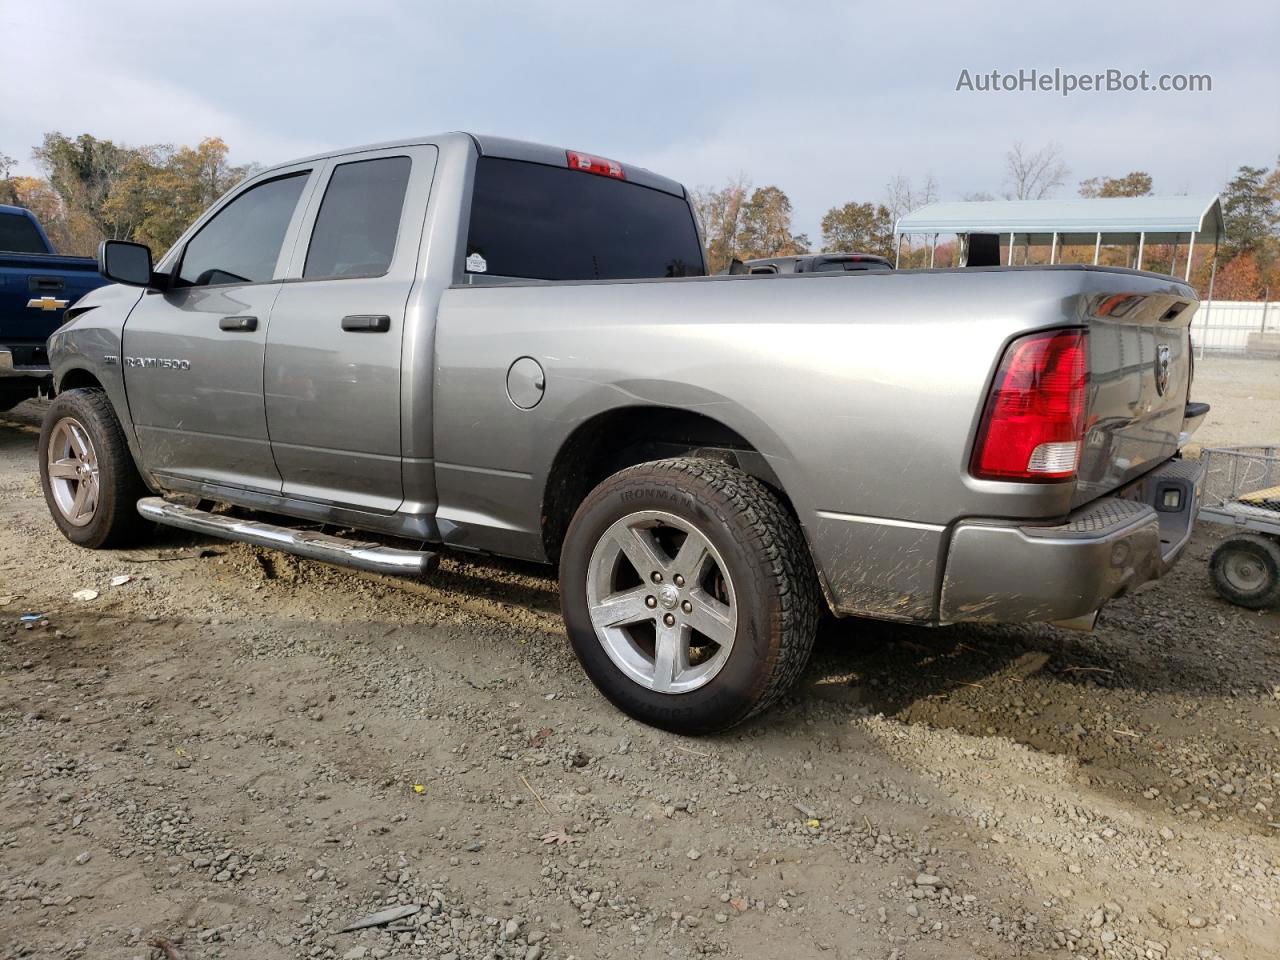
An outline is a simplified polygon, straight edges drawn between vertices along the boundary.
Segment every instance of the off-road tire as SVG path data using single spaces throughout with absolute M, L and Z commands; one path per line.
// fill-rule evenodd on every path
M 1280 543 L 1267 536 L 1255 534 L 1239 534 L 1229 538 L 1216 549 L 1210 560 L 1209 570 L 1212 583 L 1219 595 L 1233 604 L 1252 609 L 1261 609 L 1280 605 Z M 1227 566 L 1243 557 L 1251 565 L 1262 568 L 1260 582 L 1250 589 L 1244 589 L 1229 576 Z
M 822 604 L 811 555 L 798 522 L 766 485 L 736 468 L 712 459 L 676 458 L 641 464 L 618 472 L 598 485 L 579 506 L 566 534 L 560 558 L 561 603 L 569 638 L 578 658 L 591 680 L 616 707 L 643 723 L 682 734 L 699 735 L 724 730 L 772 706 L 793 684 L 809 662 Z M 685 693 L 659 693 L 630 679 L 610 658 L 591 621 L 586 582 L 592 552 L 611 525 L 625 517 L 645 510 L 661 510 L 692 524 L 719 552 L 736 587 L 737 628 L 728 657 L 720 671 L 703 686 Z
M 42 490 L 53 520 L 65 537 L 77 545 L 92 549 L 122 547 L 138 542 L 153 526 L 136 511 L 137 500 L 149 494 L 130 453 L 124 431 L 104 391 L 94 388 L 77 388 L 60 393 L 52 400 L 44 417 L 39 443 L 39 464 Z M 48 450 L 54 428 L 62 419 L 69 416 L 81 423 L 89 435 L 95 450 L 98 464 L 98 504 L 92 519 L 83 526 L 74 525 L 65 518 L 55 502 L 51 487 L 48 465 Z

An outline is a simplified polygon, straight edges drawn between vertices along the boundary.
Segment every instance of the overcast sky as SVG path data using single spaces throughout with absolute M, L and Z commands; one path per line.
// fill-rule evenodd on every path
M 718 184 L 741 172 L 757 184 L 777 183 L 793 198 L 797 227 L 815 238 L 825 209 L 848 200 L 881 200 L 891 177 L 935 175 L 944 199 L 1002 190 L 1004 155 L 1012 141 L 1061 144 L 1071 177 L 1059 196 L 1072 195 L 1080 178 L 1150 171 L 1158 193 L 1215 193 L 1239 164 L 1274 165 L 1280 150 L 1280 3 L 1036 3 L 732 2 L 500 2 L 221 0 L 215 3 L 61 2 L 57 0 L 0 0 L 0 148 L 33 174 L 30 152 L 45 131 L 84 132 L 126 143 L 191 143 L 215 134 L 230 144 L 234 160 L 269 164 L 320 150 L 442 130 L 465 129 L 549 142 L 649 167 L 693 186 Z M 957 93 L 959 74 L 1021 69 L 1211 74 L 1211 93 Z

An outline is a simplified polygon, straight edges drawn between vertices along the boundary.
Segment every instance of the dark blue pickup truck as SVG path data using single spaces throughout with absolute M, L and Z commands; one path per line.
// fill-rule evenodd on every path
M 46 345 L 48 337 L 63 323 L 67 307 L 89 291 L 108 282 L 99 274 L 95 259 L 56 255 L 37 219 L 28 209 L 0 204 L 0 410 L 6 410 L 27 399 L 37 396 L 41 388 L 50 384 L 50 371 Z

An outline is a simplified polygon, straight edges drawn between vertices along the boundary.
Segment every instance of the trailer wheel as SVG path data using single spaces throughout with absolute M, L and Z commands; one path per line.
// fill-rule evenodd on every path
M 1210 560 L 1210 573 L 1213 584 L 1220 596 L 1234 604 L 1253 609 L 1260 609 L 1280 604 L 1280 544 L 1266 536 L 1254 534 L 1241 534 L 1229 538 L 1216 549 Z
M 642 464 L 618 472 L 595 488 L 576 512 L 563 543 L 560 572 L 562 607 L 571 644 L 590 679 L 618 708 L 645 723 L 683 734 L 704 734 L 726 729 L 775 703 L 800 675 L 812 651 L 820 605 L 815 571 L 800 526 L 766 485 L 735 468 L 715 460 L 680 458 Z

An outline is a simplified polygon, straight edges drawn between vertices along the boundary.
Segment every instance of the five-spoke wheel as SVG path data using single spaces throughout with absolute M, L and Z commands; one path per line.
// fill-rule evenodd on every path
M 78 545 L 93 548 L 127 545 L 150 526 L 136 513 L 136 503 L 147 491 L 130 454 L 125 434 L 103 390 L 95 388 L 77 388 L 64 391 L 53 398 L 43 420 L 39 448 L 39 464 L 43 490 L 53 521 L 67 538 Z
M 619 518 L 601 537 L 592 553 L 586 582 L 591 621 L 612 662 L 637 684 L 661 693 L 685 693 L 710 682 L 724 666 L 733 649 L 738 617 L 733 582 L 719 553 L 702 532 L 673 514 L 660 511 L 641 511 Z
M 53 426 L 46 454 L 50 490 L 54 504 L 67 522 L 75 526 L 84 526 L 91 522 L 97 508 L 99 492 L 99 470 L 97 453 L 85 427 L 73 417 L 67 416 L 58 420 Z
M 560 558 L 562 608 L 573 649 L 593 682 L 621 709 L 647 723 L 683 733 L 707 733 L 731 726 L 774 703 L 799 675 L 811 651 L 819 608 L 815 573 L 798 523 L 768 486 L 729 464 L 709 459 L 680 458 L 645 463 L 620 471 L 599 484 L 578 508 L 566 535 Z

